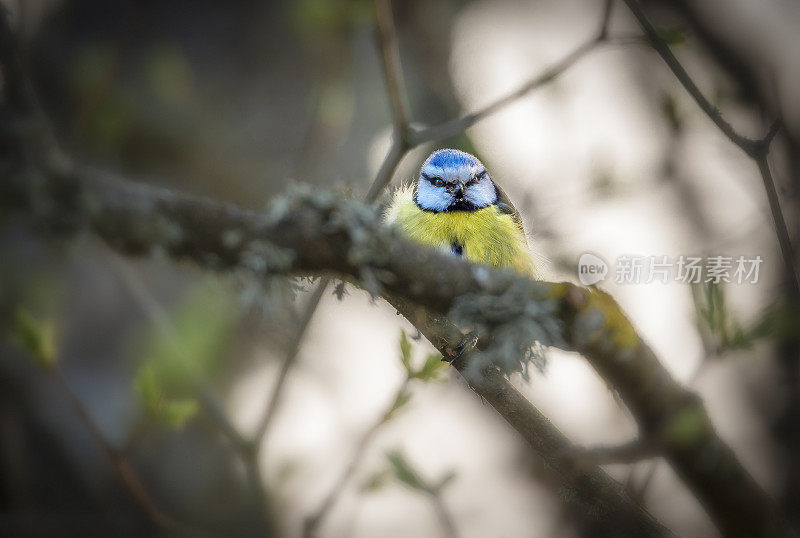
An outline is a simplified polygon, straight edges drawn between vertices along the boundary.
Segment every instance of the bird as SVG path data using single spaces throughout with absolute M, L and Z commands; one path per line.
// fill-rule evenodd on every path
M 434 151 L 424 162 L 415 181 L 397 189 L 392 197 L 385 214 L 385 221 L 410 240 L 440 249 L 452 255 L 475 262 L 497 267 L 510 267 L 522 275 L 535 277 L 535 269 L 520 216 L 503 191 L 492 178 L 480 160 L 473 155 L 460 150 L 444 148 Z

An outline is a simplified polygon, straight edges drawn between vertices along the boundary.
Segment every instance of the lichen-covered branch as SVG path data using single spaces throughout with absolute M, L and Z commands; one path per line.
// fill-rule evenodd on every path
M 715 432 L 699 398 L 675 382 L 608 294 L 563 283 L 536 282 L 510 272 L 471 264 L 410 243 L 383 225 L 377 212 L 358 202 L 301 188 L 274 201 L 267 212 L 257 212 L 133 183 L 58 160 L 35 170 L 5 164 L 2 176 L 0 203 L 4 210 L 24 211 L 62 230 L 91 229 L 119 251 L 133 255 L 159 252 L 212 269 L 247 269 L 260 276 L 275 274 L 328 274 L 351 280 L 373 293 L 396 297 L 435 316 L 454 316 L 464 322 L 501 332 L 507 327 L 498 316 L 499 311 L 509 325 L 528 318 L 532 324 L 552 323 L 550 344 L 582 353 L 629 407 L 644 436 L 655 436 L 664 441 L 664 455 L 703 503 L 721 530 L 730 535 L 761 534 L 781 535 L 784 529 L 770 501 Z M 490 370 L 485 385 L 477 385 L 475 375 L 467 379 L 535 447 L 538 417 L 530 415 L 530 406 L 521 395 L 502 388 L 503 376 Z M 456 341 L 433 334 L 430 340 L 439 348 L 452 350 Z M 490 333 L 484 339 L 487 355 L 493 347 Z
M 371 185 L 364 196 L 365 203 L 373 203 L 378 199 L 390 182 L 400 162 L 410 149 L 408 138 L 408 107 L 403 89 L 403 80 L 396 34 L 390 3 L 386 0 L 377 0 L 375 5 L 376 13 L 376 30 L 379 50 L 381 55 L 388 96 L 392 106 L 394 137 L 390 147 Z M 277 412 L 278 407 L 288 375 L 295 362 L 308 327 L 324 294 L 331 282 L 331 278 L 325 277 L 321 281 L 303 309 L 297 330 L 282 363 L 272 391 L 260 418 L 252 441 L 256 450 L 262 450 L 267 432 Z
M 496 367 L 488 366 L 476 375 L 468 365 L 480 351 L 458 358 L 455 348 L 462 336 L 461 331 L 450 321 L 404 299 L 390 295 L 385 298 L 423 334 L 464 377 L 472 389 L 495 409 L 525 440 L 541 458 L 547 470 L 558 476 L 562 496 L 576 525 L 588 536 L 618 535 L 623 536 L 664 536 L 670 533 L 648 514 L 633 504 L 622 487 L 593 462 L 578 465 L 564 457 L 579 450 L 532 404 L 520 393 Z
M 506 379 L 497 367 L 503 357 L 512 359 L 502 366 L 514 366 L 534 339 L 583 354 L 632 411 L 644 438 L 658 438 L 663 454 L 706 508 L 718 527 L 727 535 L 788 535 L 771 502 L 716 433 L 698 397 L 681 386 L 666 371 L 609 295 L 563 283 L 535 282 L 510 272 L 471 264 L 407 242 L 383 225 L 378 215 L 365 204 L 303 188 L 274 201 L 267 212 L 258 212 L 126 181 L 105 173 L 74 165 L 43 140 L 10 120 L 5 109 L 0 127 L 0 209 L 25 214 L 59 234 L 73 234 L 88 229 L 105 239 L 112 248 L 129 255 L 160 253 L 213 270 L 248 270 L 256 275 L 321 274 L 352 280 L 372 293 L 388 297 L 447 356 L 452 358 L 461 334 L 447 318 L 481 329 L 480 351 L 454 363 L 477 393 L 483 396 L 563 478 L 569 489 L 589 509 L 589 517 L 599 524 L 624 516 L 639 535 L 661 534 L 665 530 L 634 505 L 602 471 L 594 467 L 582 472 L 570 471 L 557 456 L 569 443 Z M 392 170 L 406 150 L 404 143 L 396 141 L 383 169 Z M 0 59 L 8 72 L 9 50 L 0 39 Z M 25 107 L 13 102 L 8 103 L 20 114 Z M 550 80 L 554 73 L 544 73 L 542 81 Z

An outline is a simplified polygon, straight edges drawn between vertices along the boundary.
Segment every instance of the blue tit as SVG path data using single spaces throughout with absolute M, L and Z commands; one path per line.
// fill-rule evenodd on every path
M 473 155 L 455 149 L 441 149 L 432 153 L 423 164 L 416 182 L 397 190 L 386 213 L 386 220 L 411 240 L 442 249 L 454 255 L 476 262 L 498 267 L 510 267 L 525 275 L 535 276 L 535 269 L 529 252 L 525 233 L 519 215 L 498 185 L 493 181 L 483 164 Z

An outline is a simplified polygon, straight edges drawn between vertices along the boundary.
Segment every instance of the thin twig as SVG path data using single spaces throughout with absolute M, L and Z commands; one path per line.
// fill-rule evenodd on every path
M 442 528 L 443 535 L 448 538 L 456 538 L 458 534 L 454 519 L 443 500 L 441 496 L 441 492 L 437 490 L 429 490 L 428 492 L 438 520 Z
M 268 510 L 268 501 L 258 456 L 249 440 L 242 435 L 225 413 L 221 405 L 209 388 L 201 382 L 193 389 L 206 414 L 228 440 L 244 465 L 263 533 L 267 533 L 271 526 Z M 169 342 L 175 353 L 186 357 L 185 349 L 177 337 L 175 329 L 165 309 L 143 283 L 140 276 L 131 268 L 126 260 L 114 256 L 112 259 L 132 297 L 151 323 L 156 327 Z
M 24 69 L 22 64 L 19 43 L 15 37 L 8 20 L 9 13 L 6 7 L 0 3 L 0 66 L 3 76 L 3 94 L 8 105 L 19 113 L 36 116 L 36 104 L 29 80 L 25 75 Z
M 257 450 L 261 450 L 264 438 L 277 411 L 277 405 L 283 391 L 288 374 L 295 362 L 311 320 L 331 280 L 326 276 L 319 283 L 304 307 L 297 330 L 281 365 L 275 384 L 254 434 L 252 441 Z
M 421 129 L 412 129 L 411 139 L 414 146 L 429 142 L 444 140 L 458 134 L 537 89 L 551 82 L 576 63 L 603 43 L 612 43 L 616 44 L 616 40 L 610 39 L 608 35 L 608 29 L 612 12 L 613 0 L 606 0 L 600 20 L 599 28 L 596 34 L 578 46 L 557 62 L 548 67 L 508 94 L 495 100 L 479 110 L 445 122 L 437 125 Z
M 409 122 L 409 111 L 403 78 L 397 35 L 390 0 L 376 0 L 375 4 L 378 47 L 380 51 L 384 77 L 387 87 L 387 91 L 390 101 L 394 128 L 402 146 L 408 146 L 407 133 Z
M 182 535 L 207 536 L 205 531 L 178 521 L 167 515 L 159 508 L 147 491 L 141 480 L 125 454 L 116 448 L 108 439 L 80 398 L 74 391 L 59 365 L 55 363 L 48 371 L 59 384 L 71 405 L 94 439 L 102 448 L 122 484 L 150 521 L 162 530 Z
M 252 449 L 248 439 L 240 433 L 233 423 L 227 416 L 220 402 L 207 385 L 200 385 L 195 388 L 195 393 L 199 402 L 207 415 L 231 444 L 236 452 L 240 453 L 244 459 L 248 459 L 252 457 L 250 453 Z
M 667 65 L 684 88 L 724 135 L 756 162 L 767 194 L 769 205 L 785 268 L 791 280 L 795 300 L 800 299 L 800 277 L 796 268 L 795 257 L 785 218 L 782 212 L 767 159 L 771 143 L 781 126 L 780 120 L 773 122 L 765 136 L 760 139 L 751 139 L 740 134 L 724 119 L 719 109 L 709 102 L 674 55 L 667 44 L 659 35 L 656 29 L 648 19 L 637 0 L 624 0 L 649 39 L 651 44 Z
M 700 90 L 674 55 L 667 44 L 660 36 L 655 28 L 647 18 L 637 0 L 623 0 L 639 23 L 647 36 L 652 46 L 668 66 L 678 80 L 706 114 L 717 126 L 725 136 L 749 155 L 753 152 L 757 141 L 740 135 L 723 117 L 719 109 L 710 103 Z
M 779 199 L 771 171 L 769 166 L 767 153 L 760 153 L 755 158 L 767 196 L 768 201 L 780 247 L 781 252 L 784 264 L 789 277 L 794 296 L 795 301 L 800 300 L 800 277 L 797 273 L 793 248 L 791 241 L 781 208 Z
M 649 459 L 659 455 L 660 451 L 658 444 L 642 438 L 637 438 L 630 442 L 619 445 L 594 447 L 582 450 L 573 455 L 567 454 L 565 457 L 574 461 L 579 464 L 589 462 L 599 465 L 616 464 L 627 464 L 636 463 L 642 460 Z
M 386 423 L 398 400 L 407 390 L 410 382 L 410 377 L 406 376 L 389 401 L 387 408 L 379 415 L 379 419 L 368 429 L 363 433 L 352 455 L 348 464 L 343 470 L 318 507 L 311 515 L 306 518 L 303 529 L 303 537 L 308 538 L 315 537 L 319 528 L 325 518 L 333 508 L 346 487 L 353 477 L 370 443 L 382 426 Z
M 298 328 L 283 361 L 273 389 L 262 414 L 252 441 L 257 451 L 263 450 L 264 438 L 277 411 L 277 407 L 283 392 L 289 372 L 296 361 L 300 347 L 315 312 L 326 290 L 332 281 L 331 277 L 323 277 L 312 295 L 304 307 Z M 394 140 L 370 188 L 364 198 L 367 203 L 374 203 L 389 183 L 402 158 L 407 154 L 407 150 L 403 150 L 398 142 Z
M 633 500 L 638 503 L 644 503 L 646 493 L 652 483 L 657 469 L 660 462 L 656 460 L 651 463 L 638 487 L 632 484 L 630 494 Z
M 391 181 L 394 173 L 403 157 L 408 153 L 408 149 L 403 147 L 402 143 L 398 139 L 393 138 L 392 143 L 380 167 L 372 184 L 368 190 L 364 198 L 366 202 L 373 203 L 377 200 Z
M 428 142 L 437 141 L 449 138 L 458 134 L 537 89 L 551 82 L 569 68 L 596 48 L 599 43 L 606 41 L 605 36 L 591 38 L 577 47 L 560 60 L 510 93 L 495 100 L 479 110 L 441 124 L 421 129 L 414 129 L 411 138 L 414 145 L 418 145 Z
M 374 203 L 381 195 L 390 182 L 400 162 L 411 148 L 408 135 L 408 108 L 405 94 L 395 27 L 389 0 L 376 0 L 376 24 L 378 44 L 381 53 L 383 72 L 392 109 L 394 133 L 391 145 L 372 183 L 363 199 L 366 203 Z M 333 279 L 324 276 L 304 308 L 298 328 L 283 361 L 271 395 L 262 414 L 252 442 L 260 451 L 264 443 L 264 438 L 277 411 L 277 406 L 283 392 L 289 372 L 296 361 L 302 341 L 312 318 L 325 292 Z
M 600 28 L 597 39 L 600 41 L 604 40 L 608 37 L 609 27 L 610 20 L 612 15 L 613 11 L 614 0 L 606 0 L 604 6 L 603 13 L 601 19 Z

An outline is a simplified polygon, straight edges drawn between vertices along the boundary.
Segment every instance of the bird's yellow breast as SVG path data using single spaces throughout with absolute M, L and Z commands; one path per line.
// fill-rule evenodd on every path
M 520 226 L 511 215 L 502 212 L 494 205 L 473 211 L 440 212 L 436 213 L 420 209 L 412 199 L 396 200 L 390 212 L 389 220 L 408 238 L 427 245 L 446 248 L 450 252 L 455 244 L 462 247 L 462 255 L 473 261 L 499 267 L 512 267 L 521 273 L 528 275 L 534 273 L 525 235 Z

